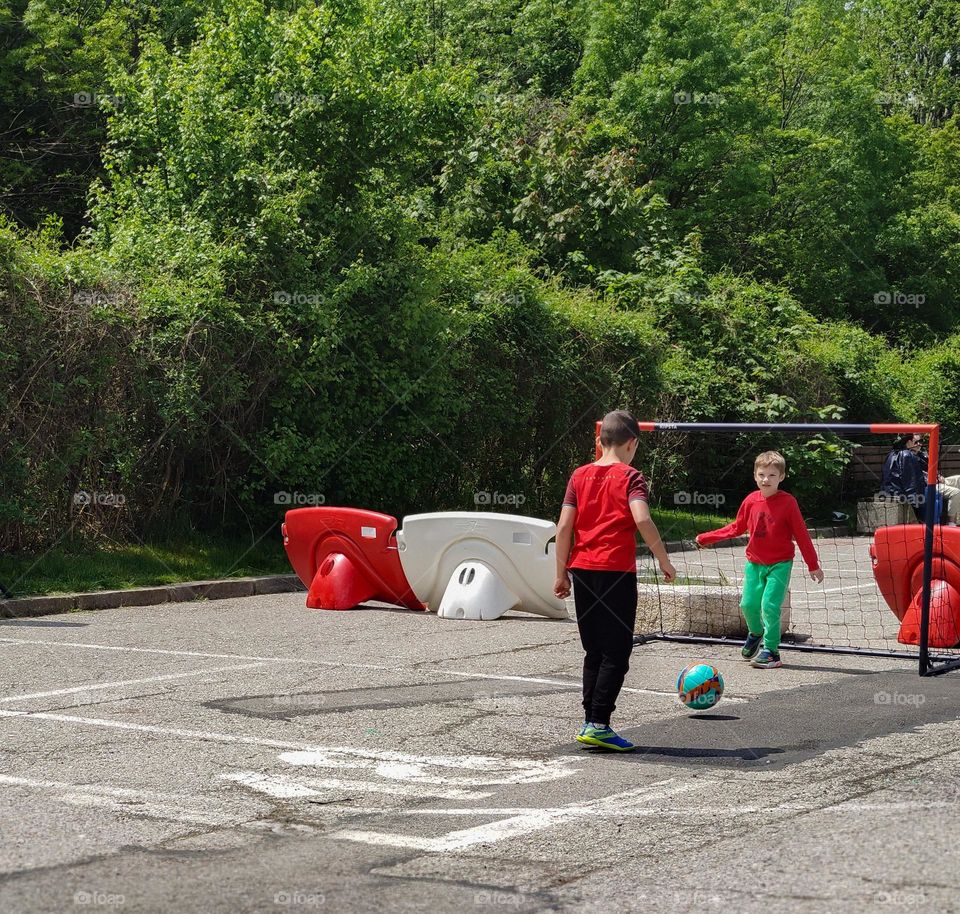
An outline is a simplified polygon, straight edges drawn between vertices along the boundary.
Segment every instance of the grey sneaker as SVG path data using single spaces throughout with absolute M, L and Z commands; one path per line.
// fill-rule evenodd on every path
M 753 667 L 769 669 L 781 667 L 782 663 L 779 653 L 764 649 L 750 662 Z
M 741 654 L 744 659 L 750 661 L 756 656 L 761 647 L 762 639 L 763 635 L 755 635 L 749 632 L 741 650 Z

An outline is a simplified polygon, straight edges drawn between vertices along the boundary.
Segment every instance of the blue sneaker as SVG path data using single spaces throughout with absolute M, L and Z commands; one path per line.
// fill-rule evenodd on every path
M 761 647 L 763 635 L 753 635 L 749 632 L 741 650 L 742 657 L 746 660 L 752 660 L 757 654 Z
M 586 725 L 577 737 L 578 741 L 587 745 L 600 747 L 623 752 L 632 751 L 637 748 L 634 744 L 620 736 L 609 726 Z
M 772 669 L 783 666 L 779 653 L 764 649 L 751 661 L 751 665 L 758 668 Z

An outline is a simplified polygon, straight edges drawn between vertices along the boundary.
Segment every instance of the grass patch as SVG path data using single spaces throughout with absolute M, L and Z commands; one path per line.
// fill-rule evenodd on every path
M 268 535 L 255 546 L 248 541 L 226 540 L 195 535 L 156 542 L 134 543 L 109 543 L 69 542 L 43 554 L 0 554 L 0 580 L 16 597 L 115 589 L 168 584 L 198 580 L 292 572 L 277 531 Z M 725 525 L 731 518 L 712 514 L 654 508 L 651 513 L 664 541 L 692 540 L 696 534 Z M 677 583 L 717 583 L 689 578 Z
M 38 555 L 17 554 L 0 556 L 0 580 L 15 597 L 114 589 L 169 584 L 187 581 L 292 572 L 277 532 L 268 535 L 255 546 L 248 541 L 229 541 L 198 537 L 154 543 L 108 543 L 104 544 L 76 543 L 61 544 L 54 550 Z
M 733 517 L 707 513 L 693 513 L 689 511 L 666 509 L 653 507 L 650 512 L 664 542 L 674 542 L 680 540 L 693 540 L 697 534 L 724 526 L 732 521 Z

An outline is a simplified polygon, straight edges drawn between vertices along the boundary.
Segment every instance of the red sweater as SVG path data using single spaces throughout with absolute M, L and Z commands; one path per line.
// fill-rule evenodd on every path
M 794 559 L 795 554 L 794 539 L 810 571 L 818 570 L 819 566 L 818 556 L 805 525 L 796 499 L 790 494 L 779 490 L 772 496 L 766 497 L 757 489 L 744 499 L 733 522 L 720 529 L 700 534 L 695 538 L 699 545 L 708 545 L 749 532 L 749 540 L 746 550 L 746 557 L 754 563 L 768 565 Z

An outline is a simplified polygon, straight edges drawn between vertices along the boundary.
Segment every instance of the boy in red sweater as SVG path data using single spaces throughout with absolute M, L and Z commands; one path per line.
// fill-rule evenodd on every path
M 782 666 L 779 650 L 781 627 L 781 607 L 790 579 L 795 552 L 794 541 L 798 544 L 812 579 L 818 583 L 824 581 L 818 558 L 795 498 L 778 488 L 786 473 L 785 459 L 778 451 L 767 451 L 756 457 L 754 477 L 759 488 L 743 500 L 734 522 L 720 529 L 700 534 L 695 539 L 699 548 L 749 532 L 741 607 L 749 631 L 741 652 L 743 657 L 758 668 L 773 668 Z
M 583 704 L 586 719 L 576 738 L 580 743 L 627 752 L 637 748 L 610 728 L 610 718 L 630 664 L 637 606 L 636 529 L 652 552 L 668 582 L 676 575 L 648 509 L 648 487 L 642 474 L 630 465 L 635 456 L 640 432 L 637 421 L 626 411 L 613 411 L 604 416 L 600 434 L 602 455 L 597 461 L 577 468 L 570 477 L 557 526 L 556 547 L 557 576 L 553 593 L 562 600 L 570 594 L 572 576 L 577 622 L 585 656 L 583 666 Z

